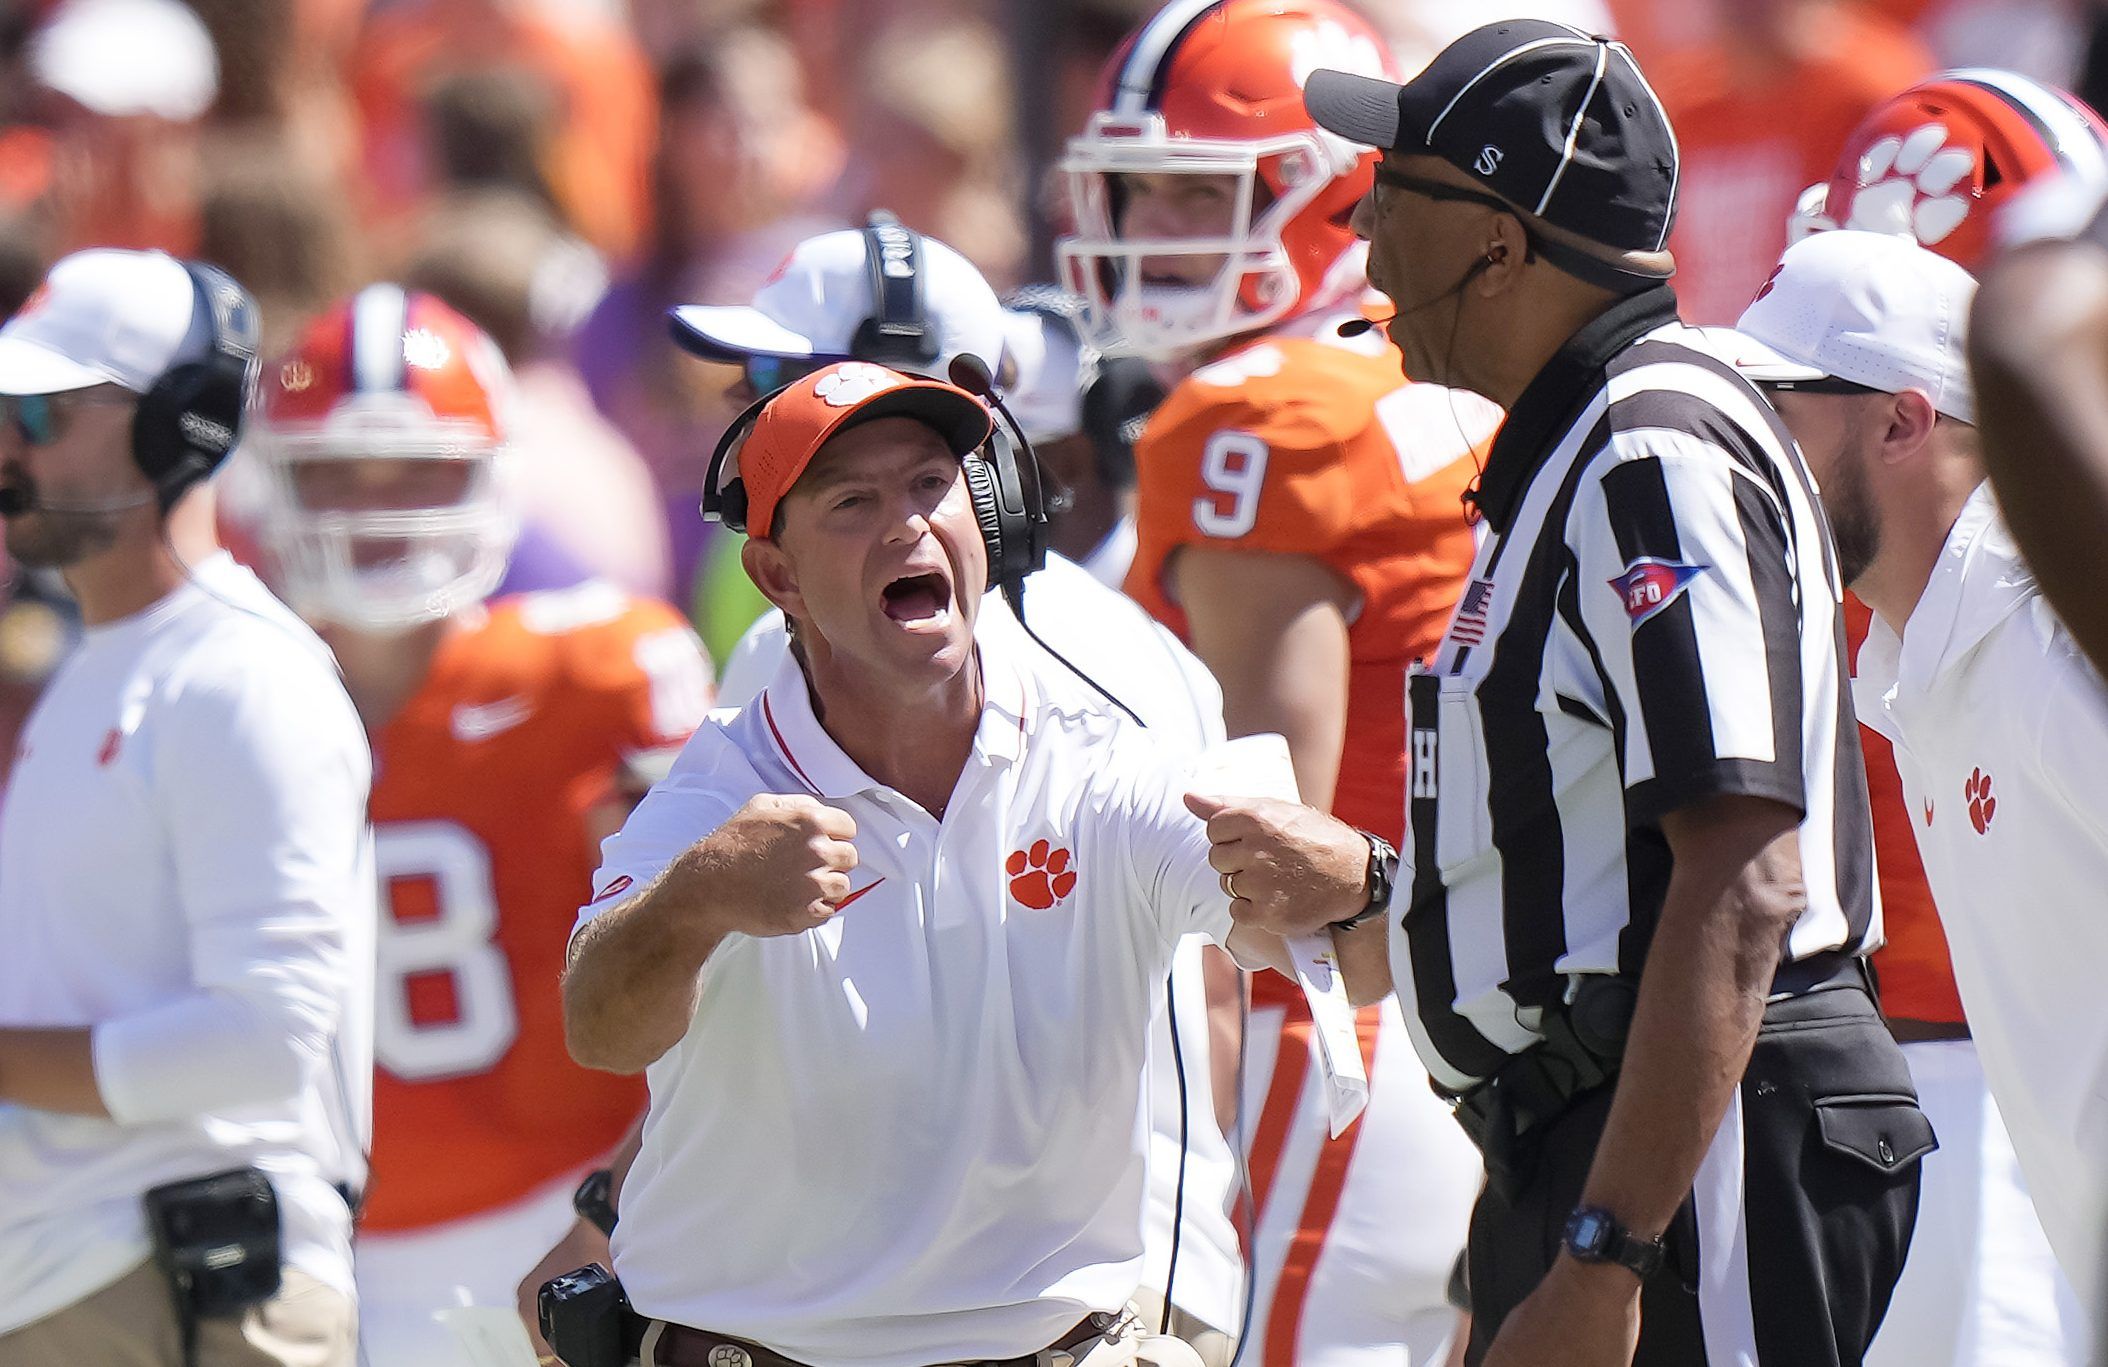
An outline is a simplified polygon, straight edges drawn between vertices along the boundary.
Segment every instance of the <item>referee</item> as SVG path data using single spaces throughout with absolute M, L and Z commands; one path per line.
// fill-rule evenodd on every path
M 1919 1159 L 1935 1142 L 1869 990 L 1862 955 L 1880 939 L 1866 794 L 1841 653 L 1840 590 L 1826 527 L 1794 444 L 1761 398 L 1677 319 L 1665 243 L 1673 213 L 1678 150 L 1662 109 L 1625 47 L 1557 24 L 1516 20 L 1466 34 L 1407 86 L 1332 71 L 1312 76 L 1305 101 L 1323 127 L 1386 152 L 1355 226 L 1370 242 L 1370 280 L 1399 305 L 1387 326 L 1415 378 L 1477 390 L 1510 411 L 1469 502 L 1487 532 L 1445 643 L 1411 682 L 1411 846 L 1390 958 L 1423 1061 L 1485 1153 L 1490 1179 L 1471 1226 L 1472 1364 L 1857 1364 L 1884 1313 L 1915 1222 Z

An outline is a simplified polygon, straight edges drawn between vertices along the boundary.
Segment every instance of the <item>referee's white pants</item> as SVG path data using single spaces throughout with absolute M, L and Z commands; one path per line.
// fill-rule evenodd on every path
M 573 1226 L 576 1219 L 570 1199 L 579 1177 L 567 1176 L 512 1206 L 417 1233 L 361 1236 L 354 1247 L 360 1315 L 360 1348 L 366 1367 L 472 1367 L 453 1330 L 435 1317 L 440 1310 L 473 1305 L 515 1310 L 517 1285 Z
M 1935 1127 L 1941 1147 L 1922 1161 L 1922 1186 L 1915 1236 L 1886 1318 L 1865 1359 L 1871 1367 L 2085 1367 L 2090 1335 L 2084 1312 L 2053 1256 L 2022 1178 L 2009 1137 L 1988 1089 L 1973 1042 L 1957 1039 L 1904 1045 L 1923 1110 Z

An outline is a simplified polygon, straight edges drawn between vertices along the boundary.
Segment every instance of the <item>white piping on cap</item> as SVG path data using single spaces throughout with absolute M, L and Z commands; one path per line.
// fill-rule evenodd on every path
M 1608 43 L 1598 43 L 1597 58 L 1591 81 L 1571 120 L 1558 164 L 1533 212 L 1542 216 L 1574 155 L 1579 131 L 1585 116 L 1586 109 L 1601 85 L 1608 59 Z

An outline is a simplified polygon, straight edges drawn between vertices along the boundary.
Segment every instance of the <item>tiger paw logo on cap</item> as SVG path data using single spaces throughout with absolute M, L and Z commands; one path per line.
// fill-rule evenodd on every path
M 846 362 L 837 366 L 816 384 L 814 393 L 831 407 L 840 408 L 854 407 L 870 397 L 903 384 L 899 377 L 879 366 L 864 362 Z

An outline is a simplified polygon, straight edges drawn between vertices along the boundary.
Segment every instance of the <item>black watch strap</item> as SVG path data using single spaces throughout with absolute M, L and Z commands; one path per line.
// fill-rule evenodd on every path
M 1366 900 L 1362 908 L 1354 915 L 1329 924 L 1331 929 L 1350 930 L 1384 914 L 1389 906 L 1395 886 L 1399 858 L 1396 849 L 1381 837 L 1366 831 L 1359 831 L 1369 846 L 1369 863 L 1365 882 Z
M 575 1213 L 592 1224 L 606 1235 L 611 1235 L 617 1222 L 616 1212 L 611 1202 L 612 1172 L 604 1168 L 589 1173 L 573 1194 L 572 1202 Z
M 1567 1252 L 1580 1261 L 1615 1264 L 1630 1269 L 1644 1282 L 1659 1268 L 1665 1258 L 1665 1244 L 1661 1238 L 1643 1239 L 1622 1227 L 1608 1210 L 1583 1206 L 1572 1213 L 1565 1228 L 1563 1243 Z

